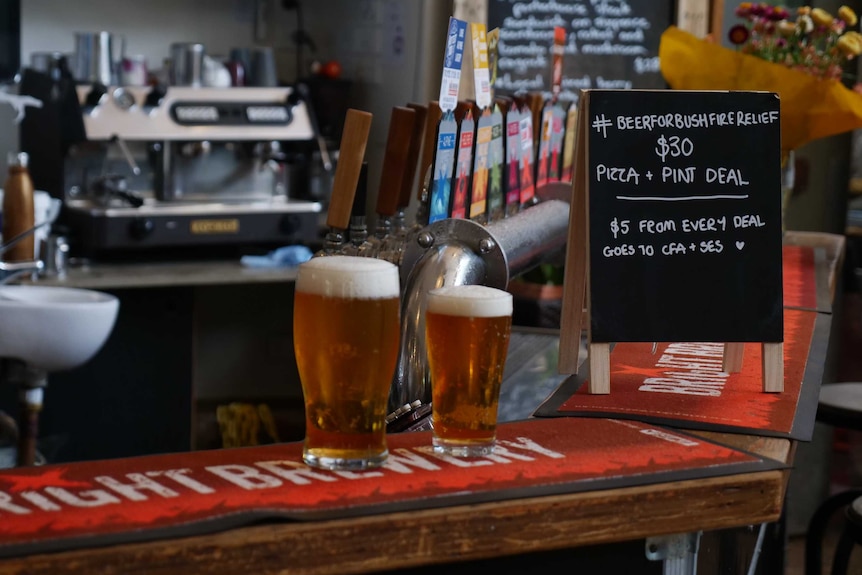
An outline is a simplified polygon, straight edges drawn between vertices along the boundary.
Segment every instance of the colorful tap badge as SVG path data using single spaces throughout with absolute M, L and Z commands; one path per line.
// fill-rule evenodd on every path
M 564 111 L 558 103 L 558 99 L 561 89 L 563 67 L 562 62 L 565 46 L 565 29 L 558 26 L 554 28 L 554 41 L 551 49 L 552 55 L 552 99 L 546 103 L 542 111 L 539 147 L 537 159 L 535 187 L 541 187 L 549 183 L 559 181 L 561 168 L 560 163 L 560 157 L 562 150 L 563 123 Z
M 428 219 L 429 224 L 449 217 L 449 212 L 452 180 L 454 171 L 456 142 L 458 138 L 458 124 L 454 115 L 458 102 L 460 79 L 467 25 L 465 21 L 450 17 L 449 22 L 440 91 L 438 101 L 442 114 L 437 130 L 437 136 L 432 167 L 431 192 L 429 196 Z
M 520 126 L 521 114 L 517 103 L 513 100 L 506 115 L 506 215 L 516 214 L 520 208 L 520 185 L 521 141 Z
M 449 23 L 439 99 L 440 108 L 444 112 L 454 111 L 457 106 L 463 57 L 467 26 L 465 21 L 450 17 Z
M 491 111 L 491 140 L 489 146 L 489 155 L 488 172 L 489 176 L 487 196 L 488 205 L 487 216 L 487 221 L 496 221 L 506 216 L 506 189 L 504 176 L 506 165 L 506 128 L 505 109 L 494 97 L 494 88 L 497 76 L 499 28 L 495 28 L 487 33 L 488 58 L 490 79 Z
M 467 207 L 470 200 L 469 198 L 475 129 L 475 123 L 473 119 L 472 111 L 468 109 L 465 114 L 460 124 L 458 139 L 458 148 L 455 169 L 455 175 L 453 179 L 454 192 L 450 214 L 450 218 L 459 219 L 467 218 Z
M 487 212 L 487 221 L 495 221 L 503 218 L 505 214 L 504 182 L 503 178 L 505 163 L 504 117 L 499 105 L 495 102 L 492 106 L 491 121 L 491 137 L 489 145 L 488 161 Z
M 491 158 L 490 157 L 490 146 L 492 138 L 492 115 L 490 110 L 486 108 L 477 122 L 475 152 L 473 160 L 473 176 L 471 190 L 469 218 L 474 221 L 483 224 L 488 222 L 487 211 L 488 189 Z
M 569 105 L 566 117 L 566 122 L 563 151 L 563 165 L 561 177 L 561 181 L 568 182 L 572 182 L 576 137 L 577 115 L 577 103 L 573 102 Z
M 534 175 L 534 144 L 533 135 L 534 131 L 533 126 L 532 113 L 528 105 L 524 104 L 520 110 L 520 118 L 519 125 L 521 158 L 520 159 L 520 206 L 525 207 L 532 203 L 535 195 Z
M 566 109 L 562 106 L 560 102 L 556 102 L 553 106 L 552 113 L 552 124 L 550 144 L 550 157 L 548 165 L 548 170 L 547 183 L 559 182 L 561 180 L 562 166 L 562 158 L 564 142 L 564 131 L 567 115 Z
M 476 105 L 482 110 L 488 109 L 492 103 L 491 88 L 491 83 L 489 69 L 488 47 L 486 35 L 486 26 L 482 23 L 470 23 L 473 60 L 473 67 Z
M 451 185 L 455 159 L 455 146 L 457 139 L 458 125 L 452 110 L 444 112 L 438 126 L 436 143 L 432 167 L 431 192 L 429 196 L 428 217 L 428 224 L 448 217 L 448 213 L 451 191 Z
M 542 109 L 540 137 L 538 155 L 536 161 L 536 170 L 535 187 L 542 187 L 548 183 L 548 173 L 551 145 L 551 139 L 553 127 L 553 109 L 554 105 L 552 101 L 547 101 Z

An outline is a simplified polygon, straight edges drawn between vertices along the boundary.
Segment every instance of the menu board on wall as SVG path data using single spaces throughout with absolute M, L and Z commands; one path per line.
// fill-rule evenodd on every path
M 667 87 L 659 68 L 658 51 L 661 33 L 673 22 L 673 0 L 488 0 L 488 29 L 500 28 L 498 70 L 495 88 L 499 93 L 542 92 L 547 100 L 551 97 L 551 48 L 553 44 L 555 27 L 560 26 L 566 29 L 566 40 L 562 86 L 559 98 L 565 101 L 577 101 L 580 89 L 662 89 Z
M 623 91 L 588 91 L 581 101 L 586 142 L 584 179 L 588 220 L 587 251 L 589 266 L 588 304 L 591 342 L 781 342 L 783 338 L 782 261 L 779 100 L 776 94 L 760 92 Z

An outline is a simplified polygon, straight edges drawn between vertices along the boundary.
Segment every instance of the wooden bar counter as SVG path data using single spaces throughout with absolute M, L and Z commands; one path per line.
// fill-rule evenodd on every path
M 207 574 L 268 573 L 322 575 L 396 571 L 423 566 L 439 566 L 438 572 L 447 573 L 446 564 L 629 541 L 655 536 L 713 531 L 776 522 L 782 515 L 790 468 L 622 488 L 516 499 L 407 512 L 393 512 L 347 519 L 262 524 L 206 535 L 27 556 L 0 560 L 0 573 L 42 574 L 87 573 Z M 690 432 L 697 435 L 791 465 L 796 444 L 792 440 L 731 433 Z M 840 236 L 788 232 L 787 242 L 826 248 L 830 266 L 829 286 L 834 290 L 843 255 L 844 238 Z

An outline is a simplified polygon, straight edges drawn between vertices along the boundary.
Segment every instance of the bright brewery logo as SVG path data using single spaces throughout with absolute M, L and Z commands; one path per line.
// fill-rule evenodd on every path
M 63 469 L 51 469 L 39 476 L 6 474 L 0 478 L 0 482 L 11 484 L 7 491 L 0 491 L 0 514 L 27 515 L 36 511 L 59 512 L 65 508 L 90 508 L 123 503 L 124 499 L 133 502 L 143 502 L 154 496 L 169 499 L 192 493 L 203 495 L 215 494 L 218 490 L 208 479 L 214 476 L 246 491 L 281 488 L 286 484 L 297 487 L 322 482 L 354 481 L 380 477 L 389 474 L 409 475 L 418 470 L 446 473 L 448 466 L 467 468 L 494 465 L 504 465 L 517 461 L 534 462 L 537 456 L 552 459 L 563 459 L 567 455 L 547 448 L 526 437 L 519 437 L 513 441 L 499 441 L 493 454 L 481 458 L 465 459 L 434 453 L 431 446 L 394 449 L 381 469 L 371 471 L 356 472 L 346 471 L 321 471 L 310 468 L 300 461 L 278 460 L 256 462 L 252 465 L 226 464 L 190 469 L 149 470 L 125 474 L 122 479 L 104 475 L 94 477 L 93 482 L 65 480 Z M 671 438 L 661 438 L 671 442 Z
M 192 220 L 190 223 L 190 233 L 203 235 L 208 234 L 234 234 L 238 233 L 240 228 L 238 219 L 221 219 L 217 220 L 209 219 L 203 220 Z
M 614 373 L 620 374 L 636 372 L 645 376 L 638 390 L 648 392 L 719 397 L 730 375 L 722 370 L 724 345 L 720 343 L 670 343 L 657 361 L 654 368 L 646 368 L 623 365 Z

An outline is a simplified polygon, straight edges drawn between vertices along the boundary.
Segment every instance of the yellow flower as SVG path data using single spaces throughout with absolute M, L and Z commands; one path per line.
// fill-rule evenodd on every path
M 822 26 L 827 26 L 831 25 L 834 19 L 832 15 L 824 9 L 820 8 L 815 8 L 811 10 L 810 15 L 815 24 Z
M 797 15 L 802 16 L 806 16 L 810 14 L 811 10 L 812 9 L 808 6 L 802 6 L 797 9 Z
M 862 54 L 862 34 L 855 31 L 848 31 L 838 39 L 837 44 L 838 48 L 849 58 Z
M 793 36 L 796 31 L 796 24 L 787 20 L 781 20 L 777 25 L 777 29 L 779 33 L 784 37 L 789 37 Z
M 859 39 L 854 37 L 849 34 L 845 34 L 838 38 L 836 45 L 840 51 L 849 57 L 856 56 L 862 53 L 862 43 Z
M 858 20 L 857 15 L 854 10 L 850 7 L 846 5 L 842 5 L 838 11 L 838 17 L 845 22 L 849 26 L 855 26 Z

